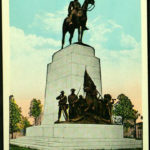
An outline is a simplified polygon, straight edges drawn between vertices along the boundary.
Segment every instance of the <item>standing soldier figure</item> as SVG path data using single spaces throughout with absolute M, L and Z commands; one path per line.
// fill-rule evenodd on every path
M 85 112 L 83 111 L 87 108 L 87 104 L 86 101 L 81 94 L 79 97 L 79 101 L 78 99 L 79 103 L 79 110 L 78 110 L 80 115 L 84 115 Z
M 67 98 L 64 94 L 64 91 L 61 91 L 61 94 L 55 99 L 59 100 L 59 108 L 58 117 L 58 121 L 56 122 L 60 122 L 61 114 L 62 110 L 63 111 L 65 120 L 68 121 L 68 117 L 67 110 L 68 105 L 66 104 L 67 102 Z
M 76 116 L 75 111 L 75 103 L 78 99 L 77 95 L 75 93 L 75 89 L 71 89 L 71 93 L 68 97 L 69 107 L 69 119 L 71 119 L 75 118 L 75 114 Z

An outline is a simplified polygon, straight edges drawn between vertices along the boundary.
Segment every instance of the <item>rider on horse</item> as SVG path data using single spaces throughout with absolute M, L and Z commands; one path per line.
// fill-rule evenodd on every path
M 79 10 L 83 9 L 81 8 L 81 4 L 77 1 L 79 0 L 73 0 L 75 1 L 71 1 L 68 8 L 68 15 L 70 22 L 69 24 L 71 25 L 72 23 L 72 19 L 74 15 L 80 16 Z M 88 30 L 88 29 L 85 25 L 84 30 Z

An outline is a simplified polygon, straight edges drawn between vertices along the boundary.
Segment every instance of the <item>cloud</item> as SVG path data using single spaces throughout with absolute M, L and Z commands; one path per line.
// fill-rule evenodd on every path
M 45 85 L 46 77 L 46 65 L 51 62 L 51 58 L 53 53 L 59 48 L 60 44 L 60 42 L 53 39 L 40 37 L 35 35 L 30 34 L 26 35 L 23 30 L 19 29 L 15 27 L 10 27 L 10 57 L 11 55 L 10 64 L 11 82 L 10 89 L 11 93 L 15 95 L 16 99 L 25 99 L 27 100 L 31 99 L 36 96 L 42 98 L 43 98 L 44 94 Z
M 137 81 L 141 70 L 141 44 L 136 41 L 135 38 L 130 35 L 124 33 L 123 29 L 124 28 L 119 25 L 117 25 L 117 24 L 112 21 L 111 22 L 112 23 L 113 22 L 113 26 L 111 23 L 110 25 L 110 20 L 108 21 L 102 23 L 104 24 L 97 25 L 93 28 L 91 33 L 90 34 L 91 39 L 90 37 L 88 44 L 89 43 L 94 46 L 96 50 L 96 54 L 101 60 L 104 66 L 104 75 L 107 71 L 107 69 L 112 71 L 114 74 L 116 71 L 122 76 L 117 78 L 119 78 L 124 77 L 124 81 L 125 79 L 126 78 L 123 73 L 124 72 L 132 77 L 135 76 L 136 76 Z M 116 49 L 112 46 L 107 46 L 112 42 L 116 45 Z M 114 38 L 118 38 L 118 41 L 114 41 Z M 112 37 L 108 36 L 108 34 L 112 34 Z M 130 72 L 128 73 L 126 72 L 127 69 Z M 116 33 L 116 29 L 118 33 L 117 35 Z M 114 28 L 114 23 L 115 25 L 115 27 Z M 99 20 L 98 18 L 97 21 Z M 131 73 L 132 71 L 132 75 Z
M 137 45 L 139 45 L 135 39 L 136 38 L 134 38 L 130 35 L 122 34 L 121 37 L 121 41 L 120 41 L 123 47 L 124 46 L 126 48 L 134 48 L 139 46 Z
M 122 26 L 118 24 L 113 20 L 107 20 L 102 17 L 103 16 L 99 16 L 93 19 L 88 20 L 88 25 L 90 29 L 90 32 L 87 33 L 88 37 L 90 37 L 88 41 L 87 39 L 87 43 L 89 43 L 89 42 L 93 45 L 101 45 L 104 49 L 108 49 L 118 51 L 126 49 L 131 50 L 138 46 L 139 44 L 134 37 L 130 35 L 125 33 L 124 30 L 123 26 Z
M 28 27 L 33 28 L 37 27 L 48 32 L 52 32 L 56 34 L 59 34 L 57 33 L 61 32 L 63 21 L 67 15 L 68 14 L 67 9 L 68 6 L 66 5 L 62 10 L 58 11 L 54 12 L 56 13 L 47 12 L 43 12 L 39 14 L 36 14 L 32 24 Z
M 112 25 L 112 28 L 118 28 L 122 29 L 122 26 L 117 24 L 116 22 L 112 20 L 108 20 L 108 23 Z

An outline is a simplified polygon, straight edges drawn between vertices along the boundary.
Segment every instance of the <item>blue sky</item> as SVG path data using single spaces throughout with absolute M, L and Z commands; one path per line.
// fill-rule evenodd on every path
M 88 12 L 88 20 L 87 25 L 90 30 L 86 31 L 83 38 L 83 42 L 87 43 L 95 48 L 96 56 L 101 59 L 102 75 L 103 89 L 104 93 L 111 93 L 115 99 L 117 94 L 124 93 L 132 99 L 135 106 L 141 113 L 141 15 L 140 0 L 95 0 L 96 6 L 91 12 Z M 19 103 L 30 101 L 33 97 L 37 97 L 43 100 L 44 98 L 44 93 L 46 77 L 46 65 L 50 62 L 53 53 L 60 49 L 62 32 L 61 30 L 63 21 L 67 14 L 67 8 L 69 4 L 70 0 L 10 0 L 10 48 L 11 56 L 10 60 L 11 64 L 11 94 L 14 94 Z M 77 34 L 76 32 L 73 42 L 77 42 Z M 68 35 L 66 38 L 66 45 L 68 45 Z M 80 0 L 81 4 L 82 4 L 84 0 Z
M 124 0 L 126 1 L 120 0 L 96 0 L 96 5 L 95 9 L 91 12 L 88 13 L 89 19 L 89 20 L 93 18 L 97 17 L 97 15 L 101 16 L 104 21 L 109 19 L 113 20 L 118 24 L 122 26 L 123 26 L 123 31 L 132 36 L 139 42 L 141 33 L 140 30 L 141 27 L 140 22 L 140 0 Z M 44 34 L 43 32 L 45 31 L 39 31 L 38 28 L 31 28 L 29 27 L 34 20 L 37 14 L 49 12 L 54 13 L 57 11 L 61 10 L 66 7 L 69 3 L 69 0 L 54 0 L 56 1 L 42 0 L 10 0 L 10 24 L 11 26 L 15 26 L 22 29 L 27 33 L 31 33 L 44 36 L 45 37 L 53 36 L 54 35 L 50 33 Z M 81 4 L 83 3 L 83 0 L 80 0 Z

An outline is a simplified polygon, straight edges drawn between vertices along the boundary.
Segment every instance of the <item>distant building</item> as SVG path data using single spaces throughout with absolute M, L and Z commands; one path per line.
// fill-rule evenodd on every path
M 128 120 L 124 120 L 124 137 L 130 138 L 134 138 L 135 129 L 134 126 L 134 120 L 130 120 L 132 119 Z
M 135 131 L 135 125 L 133 120 L 126 120 L 125 123 L 129 123 L 130 125 L 130 127 L 124 127 L 124 137 L 135 138 L 135 135 L 137 139 L 143 139 L 143 122 L 136 123 L 136 134 Z
M 140 122 L 136 124 L 136 138 L 141 139 L 143 139 L 143 122 Z

